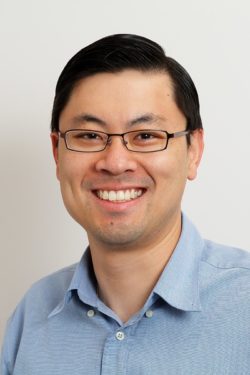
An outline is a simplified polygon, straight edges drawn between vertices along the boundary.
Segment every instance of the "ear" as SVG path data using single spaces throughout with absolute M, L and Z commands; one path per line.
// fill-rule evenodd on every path
M 188 173 L 187 177 L 189 180 L 193 180 L 196 178 L 197 174 L 198 167 L 200 163 L 202 156 L 204 148 L 204 134 L 203 129 L 198 129 L 191 133 L 190 140 L 191 144 L 189 145 L 188 152 Z
M 56 165 L 56 175 L 59 181 L 59 156 L 58 147 L 59 137 L 58 133 L 54 132 L 53 131 L 50 135 L 52 145 L 52 149 L 53 155 Z

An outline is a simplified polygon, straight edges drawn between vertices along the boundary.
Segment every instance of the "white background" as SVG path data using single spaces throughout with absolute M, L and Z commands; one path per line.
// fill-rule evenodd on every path
M 146 36 L 160 43 L 165 49 L 167 54 L 177 59 L 190 73 L 197 87 L 200 97 L 203 122 L 206 133 L 206 148 L 198 179 L 188 184 L 183 206 L 185 210 L 206 238 L 250 250 L 250 167 L 250 6 L 249 0 L 193 0 L 185 1 L 175 0 L 143 1 L 129 0 L 83 1 L 76 0 L 10 1 L 0 0 L 0 154 L 0 200 L 0 242 L 0 342 L 7 317 L 32 282 L 55 270 L 78 261 L 87 243 L 85 233 L 68 215 L 62 204 L 49 142 L 49 123 L 55 84 L 61 70 L 71 56 L 84 46 L 108 34 L 121 33 L 134 33 Z

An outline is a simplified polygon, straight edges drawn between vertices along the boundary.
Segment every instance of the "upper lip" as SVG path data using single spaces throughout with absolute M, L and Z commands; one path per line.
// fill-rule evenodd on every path
M 113 186 L 108 186 L 96 187 L 93 189 L 91 190 L 96 191 L 100 190 L 103 191 L 112 191 L 129 190 L 133 189 L 138 190 L 145 190 L 145 187 L 137 186 L 123 186 L 111 185 Z

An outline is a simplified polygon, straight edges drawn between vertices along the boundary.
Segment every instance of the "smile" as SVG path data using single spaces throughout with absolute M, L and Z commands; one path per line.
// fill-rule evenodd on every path
M 141 196 L 142 194 L 142 189 L 129 189 L 125 190 L 120 190 L 116 191 L 112 190 L 111 191 L 103 190 L 99 190 L 95 192 L 100 199 L 114 202 L 124 202 L 132 200 L 137 198 Z

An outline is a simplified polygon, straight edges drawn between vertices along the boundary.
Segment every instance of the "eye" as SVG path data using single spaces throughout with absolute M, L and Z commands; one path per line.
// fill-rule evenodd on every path
M 101 139 L 101 138 L 100 134 L 93 132 L 79 132 L 74 135 L 74 137 L 78 139 L 91 140 L 96 140 Z
M 148 141 L 152 141 L 164 138 L 164 133 L 163 133 L 159 131 L 141 131 L 136 133 L 135 132 L 135 136 L 134 140 L 137 141 L 144 141 L 144 142 Z
M 92 131 L 85 130 L 87 131 L 72 131 L 70 134 L 72 141 L 75 142 L 83 144 L 90 143 L 102 143 L 106 141 L 105 134 L 103 133 Z
M 150 133 L 146 133 L 142 132 L 144 133 L 140 133 L 137 135 L 137 139 L 138 138 L 142 140 L 146 140 L 154 138 L 154 134 Z

